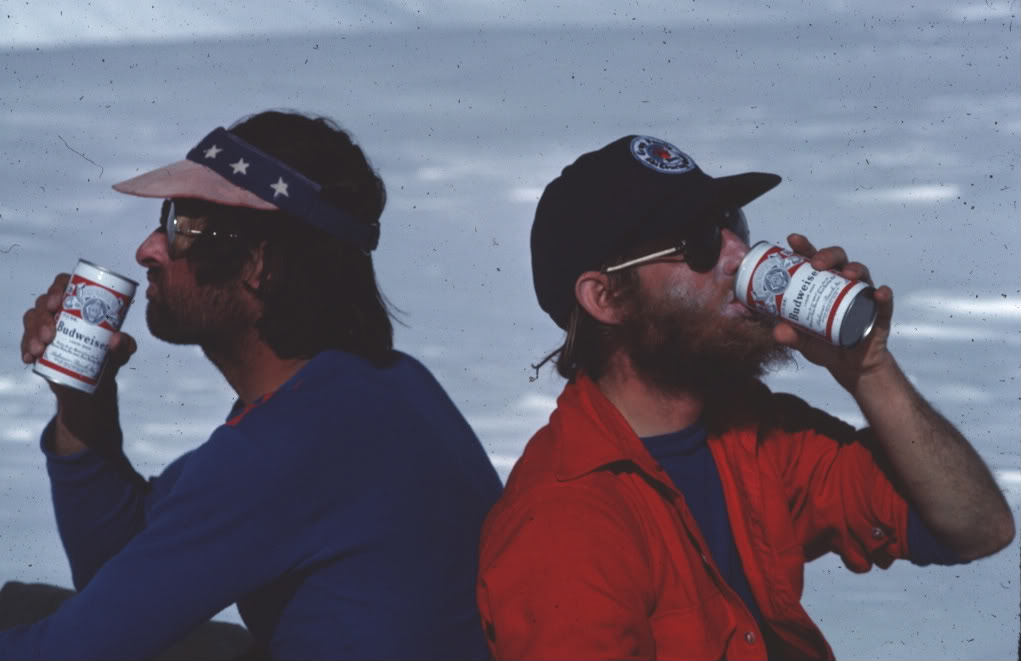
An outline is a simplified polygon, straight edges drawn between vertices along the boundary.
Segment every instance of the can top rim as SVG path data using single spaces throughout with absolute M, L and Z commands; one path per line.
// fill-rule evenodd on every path
M 108 273 L 124 280 L 132 284 L 137 288 L 140 284 L 138 282 L 112 270 L 94 263 L 88 260 L 79 258 L 79 263 L 85 264 L 98 270 Z

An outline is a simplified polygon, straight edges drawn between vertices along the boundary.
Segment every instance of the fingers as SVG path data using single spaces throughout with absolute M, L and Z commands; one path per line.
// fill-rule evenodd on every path
M 65 290 L 70 279 L 70 274 L 66 273 L 59 273 L 54 279 L 48 290 L 48 295 L 52 295 L 61 296 Z
M 26 363 L 31 363 L 41 356 L 47 345 L 55 338 L 55 326 L 54 315 L 46 310 L 45 307 L 36 307 L 26 312 L 23 319 L 24 332 L 21 343 L 22 360 Z
M 800 338 L 798 333 L 793 326 L 785 322 L 779 322 L 773 329 L 774 339 L 779 343 L 788 346 L 795 347 Z
M 850 262 L 840 270 L 841 275 L 850 280 L 862 281 L 871 285 L 873 284 L 869 270 L 865 265 L 858 262 Z
M 23 316 L 23 326 L 24 330 L 20 347 L 22 360 L 25 364 L 34 362 L 42 355 L 49 343 L 53 341 L 56 333 L 55 323 L 56 315 L 60 312 L 63 294 L 71 276 L 65 272 L 57 275 L 45 294 L 38 297 L 35 302 L 34 307 L 29 309 Z
M 780 322 L 773 329 L 774 339 L 779 343 L 787 346 L 799 352 L 813 363 L 821 364 L 825 356 L 836 348 L 824 339 L 806 331 L 799 331 L 791 324 L 787 322 Z
M 845 251 L 838 246 L 824 248 L 820 250 L 815 248 L 813 244 L 805 237 L 799 234 L 791 234 L 788 238 L 788 242 L 794 251 L 809 258 L 812 267 L 818 270 L 840 270 L 849 265 Z
M 847 265 L 847 256 L 844 250 L 838 246 L 830 247 L 819 250 L 805 237 L 799 234 L 790 234 L 788 238 L 788 243 L 795 252 L 809 258 L 813 268 L 820 270 L 840 269 Z
M 787 241 L 795 252 L 810 258 L 810 263 L 813 268 L 820 271 L 829 270 L 836 271 L 849 280 L 862 281 L 872 285 L 873 283 L 869 269 L 863 264 L 859 262 L 849 262 L 845 250 L 837 245 L 817 250 L 807 238 L 799 234 L 790 234 Z
M 788 236 L 788 243 L 795 252 L 810 258 L 814 256 L 817 251 L 811 242 L 804 235 L 793 233 Z

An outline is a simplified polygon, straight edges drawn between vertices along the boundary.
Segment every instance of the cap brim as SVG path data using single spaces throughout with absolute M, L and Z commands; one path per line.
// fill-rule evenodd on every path
M 277 206 L 264 200 L 247 190 L 237 186 L 207 167 L 188 160 L 182 160 L 112 185 L 113 189 L 121 193 L 152 198 L 188 198 L 199 199 L 228 206 L 244 207 L 263 210 L 278 210 Z
M 659 204 L 655 212 L 623 239 L 627 242 L 656 238 L 661 233 L 689 223 L 712 222 L 713 215 L 707 213 L 746 205 L 778 185 L 782 180 L 780 176 L 768 173 L 752 172 L 714 178 L 706 176 L 694 191 L 689 188 L 675 191 Z
M 711 204 L 718 204 L 724 207 L 742 207 L 778 185 L 783 180 L 780 176 L 775 174 L 758 172 L 751 172 L 729 176 L 714 178 L 710 187 L 712 197 L 707 202 Z

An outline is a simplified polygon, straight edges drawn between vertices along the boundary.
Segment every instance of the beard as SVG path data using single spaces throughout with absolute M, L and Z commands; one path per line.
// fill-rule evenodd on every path
M 146 310 L 146 321 L 152 336 L 170 343 L 182 345 L 195 344 L 202 346 L 205 350 L 228 347 L 235 342 L 244 329 L 251 327 L 253 323 L 245 307 L 239 299 L 240 287 L 236 282 L 224 285 L 192 286 L 189 291 L 171 287 L 159 287 L 157 295 L 149 300 Z
M 766 373 L 768 368 L 788 363 L 792 360 L 791 349 L 774 341 L 772 332 L 776 320 L 761 316 L 728 316 L 681 298 L 661 297 L 654 299 L 644 290 L 640 290 L 629 314 L 620 326 L 623 346 L 638 375 L 667 394 L 691 393 L 703 396 L 709 404 L 726 401 L 750 386 Z

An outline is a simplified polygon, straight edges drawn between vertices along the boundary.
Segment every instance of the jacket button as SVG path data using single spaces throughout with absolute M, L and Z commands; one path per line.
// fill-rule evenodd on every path
M 746 642 L 750 645 L 754 645 L 756 641 L 756 637 L 753 631 L 747 631 L 744 637 Z
M 882 539 L 885 535 L 884 531 L 878 527 L 874 527 L 871 534 L 874 539 Z
M 708 557 L 705 553 L 701 553 L 701 558 L 703 562 L 705 565 L 709 565 L 709 559 Z

